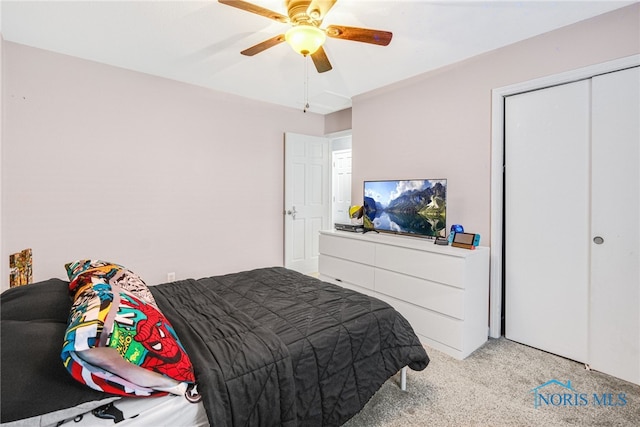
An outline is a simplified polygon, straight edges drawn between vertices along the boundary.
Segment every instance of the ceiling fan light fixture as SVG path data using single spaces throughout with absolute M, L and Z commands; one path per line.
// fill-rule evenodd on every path
M 285 39 L 290 46 L 298 53 L 304 56 L 313 54 L 323 45 L 326 39 L 326 34 L 320 29 L 311 25 L 296 25 L 289 29 L 285 34 Z

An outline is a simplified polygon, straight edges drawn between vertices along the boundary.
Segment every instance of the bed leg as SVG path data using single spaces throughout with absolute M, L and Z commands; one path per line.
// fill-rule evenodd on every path
M 400 384 L 400 388 L 402 391 L 406 391 L 406 382 L 407 366 L 404 366 L 401 370 L 401 377 Z

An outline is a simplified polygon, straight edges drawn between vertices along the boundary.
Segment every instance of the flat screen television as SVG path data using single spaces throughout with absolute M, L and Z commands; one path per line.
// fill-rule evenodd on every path
M 368 230 L 432 238 L 439 236 L 446 237 L 446 209 L 447 179 L 421 179 L 419 180 L 390 180 L 364 181 L 364 229 Z

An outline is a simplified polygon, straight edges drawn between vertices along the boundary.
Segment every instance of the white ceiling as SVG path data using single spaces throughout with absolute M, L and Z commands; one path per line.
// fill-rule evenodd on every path
M 324 48 L 334 69 L 321 75 L 316 72 L 312 62 L 295 53 L 284 43 L 251 57 L 240 55 L 241 50 L 284 32 L 290 26 L 212 1 L 25 1 L 3 0 L 1 6 L 1 31 L 5 40 L 180 81 L 271 103 L 302 109 L 305 101 L 305 67 L 308 67 L 308 87 L 309 111 L 324 114 L 350 107 L 353 96 L 564 26 L 634 3 L 630 1 L 481 1 L 339 0 L 324 19 L 323 27 L 332 24 L 393 31 L 393 39 L 387 47 L 329 38 Z M 253 3 L 286 15 L 284 0 L 252 0 Z

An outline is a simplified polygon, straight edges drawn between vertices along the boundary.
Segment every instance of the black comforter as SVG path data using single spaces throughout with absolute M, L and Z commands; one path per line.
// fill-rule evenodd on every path
M 272 425 L 329 426 L 342 424 L 358 412 L 387 379 L 406 365 L 415 370 L 423 370 L 430 360 L 409 324 L 398 312 L 382 301 L 282 268 L 275 267 L 195 280 L 159 285 L 151 288 L 160 307 L 172 323 L 192 360 L 211 425 Z

